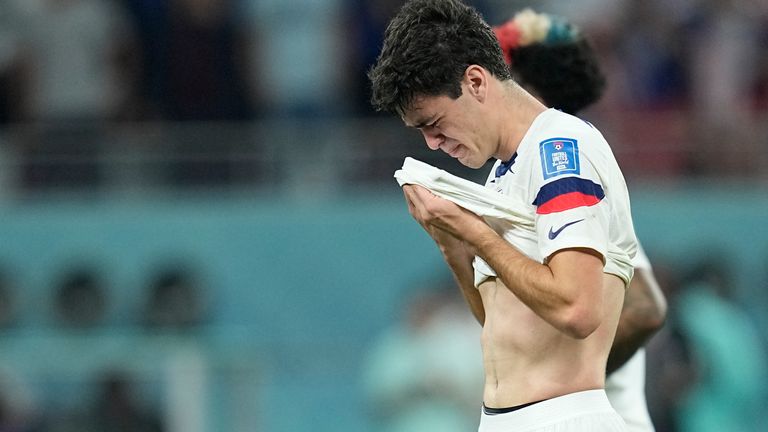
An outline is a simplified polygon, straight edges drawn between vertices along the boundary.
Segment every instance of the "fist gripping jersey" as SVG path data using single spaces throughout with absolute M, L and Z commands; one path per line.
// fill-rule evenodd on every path
M 601 254 L 605 263 L 604 272 L 616 275 L 628 284 L 633 274 L 633 259 L 637 246 L 631 215 L 628 192 L 624 178 L 609 146 L 599 131 L 588 122 L 554 109 L 550 109 L 537 116 L 510 160 L 495 162 L 485 186 L 506 196 L 509 206 L 526 216 L 516 222 L 500 219 L 487 220 L 490 226 L 510 243 L 530 258 L 543 263 L 556 251 L 568 248 L 590 248 Z M 496 273 L 481 258 L 476 257 L 473 263 L 475 271 L 475 286 Z

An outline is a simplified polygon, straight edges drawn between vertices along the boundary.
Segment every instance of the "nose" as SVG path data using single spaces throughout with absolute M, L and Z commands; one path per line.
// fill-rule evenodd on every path
M 444 141 L 444 136 L 439 133 L 429 133 L 422 131 L 423 135 L 425 139 L 427 146 L 432 150 L 439 150 L 440 146 Z

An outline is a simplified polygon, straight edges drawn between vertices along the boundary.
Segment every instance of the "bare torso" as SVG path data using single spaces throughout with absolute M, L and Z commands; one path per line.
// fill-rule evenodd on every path
M 603 274 L 603 319 L 599 328 L 585 339 L 577 339 L 560 332 L 537 315 L 523 303 L 498 279 L 491 278 L 478 286 L 485 311 L 485 319 L 482 335 L 482 345 L 485 373 L 484 402 L 486 406 L 500 408 L 509 407 L 585 390 L 603 388 L 605 377 L 605 365 L 614 336 L 624 297 L 624 282 L 616 276 Z

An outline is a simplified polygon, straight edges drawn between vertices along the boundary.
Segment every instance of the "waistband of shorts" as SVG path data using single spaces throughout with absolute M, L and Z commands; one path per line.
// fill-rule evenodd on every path
M 482 411 L 480 425 L 489 427 L 502 426 L 516 430 L 523 430 L 530 427 L 539 426 L 582 415 L 602 413 L 615 413 L 603 388 L 572 393 L 556 397 L 507 413 L 492 415 L 487 415 Z

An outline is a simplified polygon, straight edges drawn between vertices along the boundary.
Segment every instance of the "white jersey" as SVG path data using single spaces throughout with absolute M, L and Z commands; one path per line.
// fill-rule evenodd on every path
M 496 161 L 486 182 L 486 186 L 504 195 L 508 205 L 524 216 L 523 221 L 488 220 L 489 225 L 520 251 L 532 259 L 542 263 L 559 250 L 576 247 L 593 249 L 602 255 L 605 263 L 604 272 L 616 275 L 629 284 L 633 274 L 633 260 L 637 245 L 631 215 L 628 192 L 624 178 L 609 146 L 599 131 L 587 122 L 554 109 L 548 109 L 536 118 L 520 143 L 516 152 L 509 161 Z M 473 264 L 475 269 L 475 285 L 496 274 L 481 258 L 476 257 Z
M 641 348 L 621 367 L 607 377 L 605 389 L 610 403 L 626 422 L 628 431 L 633 432 L 654 432 L 654 428 L 648 411 L 645 393 L 646 356 L 645 349 Z M 635 269 L 642 269 L 651 270 L 651 264 L 640 244 L 634 261 Z

